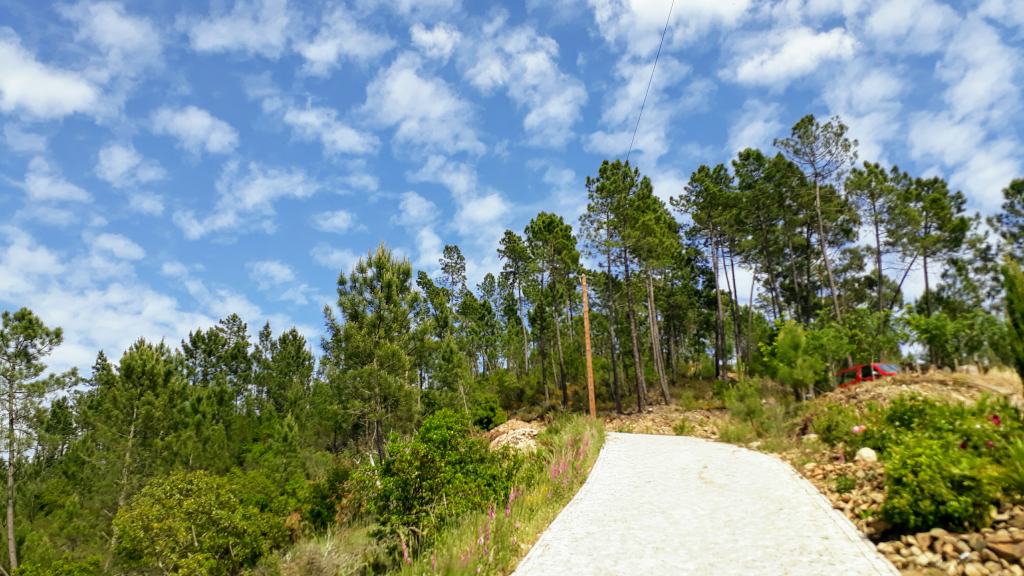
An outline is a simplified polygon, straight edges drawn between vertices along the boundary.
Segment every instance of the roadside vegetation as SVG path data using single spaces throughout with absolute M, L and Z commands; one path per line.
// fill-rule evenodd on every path
M 277 332 L 268 324 L 253 332 L 237 314 L 195 330 L 178 344 L 141 338 L 126 350 L 98 351 L 91 369 L 51 375 L 45 359 L 64 340 L 60 329 L 47 323 L 47 310 L 4 312 L 0 338 L 0 446 L 5 460 L 7 511 L 0 547 L 0 576 L 119 574 L 285 574 L 506 572 L 582 481 L 601 442 L 601 429 L 576 417 L 587 410 L 581 276 L 587 274 L 597 403 L 619 429 L 645 430 L 644 418 L 683 405 L 690 415 L 670 421 L 666 429 L 781 451 L 811 433 L 836 454 L 874 445 L 891 482 L 888 520 L 894 529 L 984 523 L 989 505 L 1020 496 L 1009 457 L 1019 454 L 1020 414 L 1000 403 L 970 409 L 918 403 L 827 409 L 815 398 L 835 388 L 835 372 L 850 365 L 882 361 L 941 369 L 1024 367 L 1024 281 L 1018 264 L 1024 236 L 1024 180 L 1005 188 L 1003 210 L 985 224 L 944 181 L 860 160 L 841 120 L 806 116 L 768 150 L 745 149 L 727 162 L 695 169 L 684 189 L 655 192 L 652 181 L 627 161 L 605 161 L 580 185 L 588 203 L 578 223 L 541 211 L 520 231 L 506 230 L 497 246 L 495 268 L 467 274 L 467 261 L 457 245 L 446 245 L 432 275 L 381 244 L 338 276 L 335 301 L 324 307 L 324 337 L 314 344 L 293 328 Z M 509 417 L 547 423 L 534 454 L 490 449 L 481 435 Z M 911 273 L 924 279 L 924 293 L 911 303 L 902 290 Z M 752 271 L 753 285 L 742 295 L 738 270 Z M 949 502 L 911 510 L 900 501 Z M 847 493 L 856 491 L 857 478 L 833 483 Z M 853 438 L 842 427 L 866 426 Z M 920 423 L 946 421 L 941 430 Z

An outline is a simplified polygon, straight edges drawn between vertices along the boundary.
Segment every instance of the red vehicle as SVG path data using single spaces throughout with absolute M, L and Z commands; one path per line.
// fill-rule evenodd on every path
M 856 365 L 838 372 L 836 375 L 839 381 L 839 388 L 845 388 L 861 383 L 875 380 L 895 375 L 899 373 L 899 366 L 889 363 L 872 363 Z

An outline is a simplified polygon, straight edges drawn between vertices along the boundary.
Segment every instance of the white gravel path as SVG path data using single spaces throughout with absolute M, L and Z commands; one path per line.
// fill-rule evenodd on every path
M 515 571 L 515 576 L 660 575 L 826 576 L 895 575 L 899 574 L 843 515 L 833 509 L 827 499 L 783 461 L 768 455 L 725 444 L 686 437 L 610 433 L 587 482 L 530 551 Z

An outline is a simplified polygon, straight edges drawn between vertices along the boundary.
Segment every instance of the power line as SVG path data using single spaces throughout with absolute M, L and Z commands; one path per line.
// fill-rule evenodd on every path
M 646 103 L 657 65 L 667 32 L 675 0 L 672 0 L 656 55 L 656 56 L 645 92 L 644 96 L 629 148 L 626 157 L 626 162 L 628 162 L 632 149 L 634 145 L 638 129 Z

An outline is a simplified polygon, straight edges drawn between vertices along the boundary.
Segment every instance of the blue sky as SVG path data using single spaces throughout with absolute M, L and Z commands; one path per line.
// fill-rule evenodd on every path
M 236 311 L 255 329 L 268 319 L 277 330 L 294 325 L 315 340 L 320 332 L 322 305 L 332 300 L 336 275 L 381 240 L 410 258 L 416 267 L 433 271 L 444 243 L 458 243 L 467 255 L 472 280 L 497 267 L 495 242 L 505 228 L 520 229 L 539 210 L 557 211 L 573 223 L 585 205 L 584 179 L 601 161 L 625 155 L 668 9 L 668 0 L 528 0 L 502 4 L 454 0 L 328 1 L 246 0 L 52 3 L 43 1 L 0 0 L 0 308 L 31 307 L 50 324 L 64 326 L 67 343 L 53 356 L 54 367 L 89 366 L 100 348 L 115 357 L 138 336 L 177 343 L 188 331 Z M 728 161 L 743 146 L 767 147 L 804 113 L 840 114 L 860 141 L 860 157 L 946 177 L 969 196 L 971 209 L 988 213 L 998 208 L 1001 188 L 1022 172 L 1021 98 L 1024 0 L 777 0 L 678 0 L 632 156 L 663 198 L 677 194 L 696 165 Z

